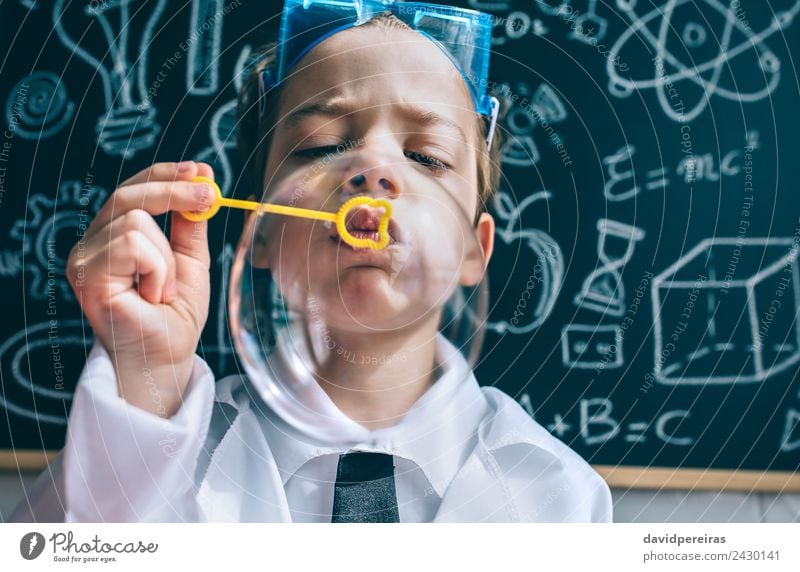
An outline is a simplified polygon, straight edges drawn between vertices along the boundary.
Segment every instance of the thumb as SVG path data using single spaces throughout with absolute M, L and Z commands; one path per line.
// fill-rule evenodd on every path
M 173 251 L 198 261 L 206 268 L 210 268 L 210 256 L 208 238 L 208 221 L 195 222 L 188 220 L 178 212 L 173 212 L 171 219 L 170 244 Z M 180 257 L 176 257 L 176 269 L 178 274 L 177 279 L 182 282 L 181 272 L 182 268 Z
M 208 221 L 195 222 L 188 220 L 178 212 L 172 212 L 171 224 L 170 243 L 173 251 L 199 261 L 205 268 L 210 268 L 210 256 L 208 240 Z M 212 168 L 208 163 L 196 162 L 196 176 L 204 176 L 214 180 L 214 173 Z M 179 256 L 176 261 L 177 265 L 178 280 L 181 281 L 181 261 Z

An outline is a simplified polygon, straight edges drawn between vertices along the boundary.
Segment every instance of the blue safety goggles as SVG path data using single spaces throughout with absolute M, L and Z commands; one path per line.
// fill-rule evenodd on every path
M 473 10 L 419 2 L 406 2 L 396 3 L 392 0 L 285 0 L 281 21 L 276 69 L 266 69 L 261 72 L 260 91 L 260 114 L 263 114 L 264 95 L 284 80 L 289 70 L 317 44 L 336 33 L 367 22 L 380 13 L 389 12 L 436 44 L 451 60 L 467 84 L 477 112 L 491 119 L 486 142 L 491 147 L 500 102 L 496 98 L 485 93 L 485 88 L 488 84 L 489 58 L 491 45 L 492 19 L 490 15 Z

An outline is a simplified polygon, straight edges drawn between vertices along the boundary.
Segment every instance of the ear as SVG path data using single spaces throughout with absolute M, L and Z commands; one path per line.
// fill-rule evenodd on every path
M 250 227 L 251 223 L 254 223 L 255 211 L 245 211 L 243 229 L 239 239 L 238 249 L 250 246 L 243 243 L 246 241 L 254 241 L 251 251 L 251 258 L 250 263 L 253 267 L 261 269 L 269 269 L 269 262 L 267 254 L 267 246 L 264 242 L 264 237 L 258 234 L 257 230 Z M 251 194 L 246 200 L 252 201 L 256 201 L 256 196 Z
M 481 250 L 481 258 L 480 263 L 476 260 L 468 260 L 460 279 L 461 284 L 467 286 L 472 286 L 477 284 L 482 279 L 493 252 L 495 231 L 495 222 L 491 214 L 483 211 L 480 215 L 475 231 Z
M 476 231 L 483 252 L 484 262 L 484 266 L 488 266 L 490 260 L 493 252 L 495 233 L 495 222 L 491 214 L 487 212 L 482 212 L 479 218 Z

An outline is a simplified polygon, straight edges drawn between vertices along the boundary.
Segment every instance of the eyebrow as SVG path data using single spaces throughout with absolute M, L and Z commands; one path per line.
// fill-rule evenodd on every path
M 412 122 L 425 127 L 442 127 L 452 132 L 462 143 L 467 144 L 467 138 L 461 126 L 456 122 L 435 112 L 413 104 L 403 103 L 393 103 L 394 107 L 399 108 L 401 114 Z M 296 126 L 306 118 L 317 115 L 332 117 L 340 117 L 352 113 L 356 108 L 347 103 L 341 97 L 323 101 L 315 102 L 291 112 L 285 119 L 283 123 L 285 128 L 290 128 Z

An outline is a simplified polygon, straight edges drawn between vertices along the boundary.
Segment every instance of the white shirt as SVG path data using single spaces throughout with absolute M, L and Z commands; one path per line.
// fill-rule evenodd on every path
M 353 446 L 334 446 L 299 432 L 270 411 L 244 376 L 228 376 L 215 384 L 211 370 L 198 355 L 180 410 L 170 419 L 164 419 L 133 406 L 119 396 L 113 366 L 105 349 L 96 341 L 76 388 L 64 448 L 35 482 L 12 516 L 12 521 L 80 522 L 195 521 L 330 522 L 338 454 L 356 450 L 393 454 L 400 522 L 612 521 L 611 494 L 603 479 L 577 454 L 535 422 L 514 400 L 495 388 L 481 388 L 458 351 L 441 336 L 437 354 L 444 372 L 396 425 L 376 431 L 364 431 L 365 440 Z

